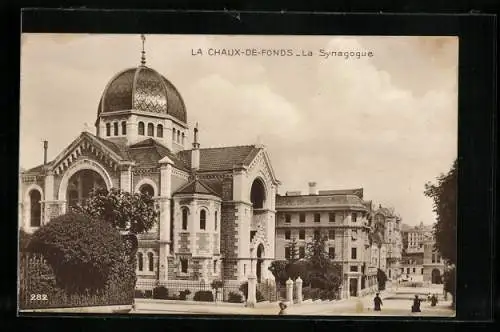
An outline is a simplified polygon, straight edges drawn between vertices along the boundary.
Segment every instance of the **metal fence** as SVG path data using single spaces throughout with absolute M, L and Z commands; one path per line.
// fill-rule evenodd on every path
M 123 289 L 116 285 L 107 288 L 101 292 L 77 294 L 69 294 L 63 289 L 57 287 L 54 275 L 52 269 L 43 256 L 39 255 L 21 255 L 19 275 L 20 280 L 19 299 L 19 309 L 58 308 L 93 306 L 121 305 L 132 304 L 133 296 L 132 292 Z
M 243 303 L 245 300 L 244 293 L 241 285 L 232 283 L 219 281 L 214 283 L 208 283 L 201 281 L 185 281 L 181 280 L 161 281 L 152 280 L 150 281 L 137 281 L 135 293 L 135 298 L 146 298 L 155 299 L 178 300 L 197 301 L 210 302 L 222 302 Z

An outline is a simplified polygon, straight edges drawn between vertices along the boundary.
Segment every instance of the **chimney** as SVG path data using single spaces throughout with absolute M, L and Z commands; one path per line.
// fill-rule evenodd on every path
M 316 182 L 309 182 L 309 195 L 317 195 L 316 186 Z
M 195 171 L 199 169 L 200 163 L 200 153 L 199 149 L 200 145 L 198 141 L 198 123 L 196 123 L 196 125 L 194 129 L 194 138 L 193 147 L 191 155 L 191 169 Z
M 42 164 L 46 165 L 47 163 L 47 157 L 48 145 L 48 141 L 45 140 L 43 141 L 44 145 L 44 163 Z

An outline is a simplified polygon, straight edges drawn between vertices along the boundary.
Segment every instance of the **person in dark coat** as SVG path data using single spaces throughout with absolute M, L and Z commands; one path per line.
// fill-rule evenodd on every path
M 374 311 L 381 311 L 382 300 L 381 299 L 379 296 L 379 293 L 376 293 L 376 295 L 374 299 Z
M 280 310 L 278 314 L 279 315 L 286 315 L 286 311 L 287 305 L 282 302 L 280 302 L 279 305 Z
M 431 306 L 434 306 L 432 307 L 436 306 L 437 302 L 438 304 L 438 299 L 436 295 L 434 293 L 431 297 L 430 303 L 431 301 Z
M 414 302 L 413 300 L 413 305 L 411 309 L 412 312 L 421 312 L 420 305 L 421 301 L 422 300 L 418 298 L 418 295 L 415 295 Z

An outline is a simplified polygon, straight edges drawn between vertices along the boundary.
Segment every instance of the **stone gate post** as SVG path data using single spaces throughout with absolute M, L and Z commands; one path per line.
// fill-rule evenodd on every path
M 256 276 L 252 274 L 253 275 L 248 276 L 248 294 L 246 302 L 246 307 L 251 307 L 251 308 L 255 307 L 256 301 Z
M 286 282 L 286 300 L 290 306 L 291 305 L 293 304 L 293 281 L 289 278 Z
M 295 282 L 297 295 L 297 304 L 301 304 L 303 299 L 302 288 L 303 282 L 299 275 L 296 280 Z

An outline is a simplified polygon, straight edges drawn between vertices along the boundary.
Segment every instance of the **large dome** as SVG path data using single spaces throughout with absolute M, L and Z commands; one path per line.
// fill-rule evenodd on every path
M 187 122 L 187 118 L 185 105 L 181 96 L 173 84 L 155 70 L 145 66 L 138 66 L 140 67 L 127 69 L 115 75 L 108 84 L 103 93 L 98 108 L 98 115 L 104 113 L 119 111 L 133 110 L 141 112 L 169 115 L 185 123 Z

